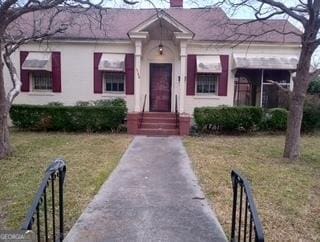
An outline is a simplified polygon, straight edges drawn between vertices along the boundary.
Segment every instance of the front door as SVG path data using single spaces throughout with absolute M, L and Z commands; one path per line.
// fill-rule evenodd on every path
M 171 81 L 172 75 L 172 65 L 170 64 L 150 64 L 150 111 L 157 112 L 170 112 L 171 108 L 171 87 L 172 79 Z

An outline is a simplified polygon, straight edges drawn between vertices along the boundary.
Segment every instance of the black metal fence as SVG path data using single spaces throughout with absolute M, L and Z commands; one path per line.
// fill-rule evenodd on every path
M 62 241 L 64 237 L 64 217 L 63 190 L 64 180 L 66 172 L 66 168 L 65 161 L 61 159 L 57 159 L 50 164 L 46 171 L 38 191 L 34 199 L 31 207 L 28 212 L 24 223 L 21 229 L 24 230 L 30 230 L 34 231 L 36 235 L 37 241 Z
M 231 240 L 232 242 L 237 241 L 251 241 L 264 242 L 264 234 L 262 226 L 257 212 L 249 182 L 243 177 L 238 173 L 232 170 L 231 175 L 233 190 L 233 200 L 232 217 Z

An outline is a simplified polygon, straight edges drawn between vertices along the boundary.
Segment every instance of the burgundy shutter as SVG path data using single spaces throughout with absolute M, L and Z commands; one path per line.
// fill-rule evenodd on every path
M 197 66 L 196 55 L 188 55 L 187 58 L 187 85 L 186 92 L 187 90 L 187 95 L 195 95 L 196 74 L 197 71 L 196 66 Z M 182 76 L 181 81 L 184 81 Z
M 25 51 L 21 51 L 20 54 L 20 77 L 22 85 L 21 88 L 21 92 L 29 92 L 30 90 L 30 83 L 29 76 L 30 72 L 27 70 L 22 70 L 22 66 L 28 54 L 29 53 Z
M 126 94 L 129 95 L 133 95 L 134 93 L 134 54 L 126 54 L 125 60 L 125 64 L 126 80 Z
M 55 92 L 61 92 L 61 56 L 60 52 L 52 52 L 52 91 Z
M 218 91 L 218 95 L 221 96 L 227 96 L 228 83 L 228 79 L 229 57 L 228 55 L 220 55 L 220 59 L 222 68 L 222 71 L 219 78 Z
M 103 74 L 101 70 L 100 72 L 98 68 L 100 60 L 102 55 L 102 53 L 94 53 L 94 93 L 102 93 L 103 85 Z

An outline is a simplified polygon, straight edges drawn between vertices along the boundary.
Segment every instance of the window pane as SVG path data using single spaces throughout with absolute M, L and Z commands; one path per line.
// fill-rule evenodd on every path
M 124 92 L 124 73 L 118 73 L 106 72 L 104 76 L 106 85 L 106 91 L 115 92 Z
M 123 92 L 124 90 L 124 83 L 120 83 L 119 86 L 119 91 Z
M 215 85 L 213 84 L 211 84 L 209 90 L 210 93 L 215 93 Z
M 217 74 L 199 74 L 197 80 L 197 93 L 214 94 L 216 91 L 217 78 Z
M 106 89 L 107 91 L 111 91 L 111 83 L 106 83 Z
M 32 72 L 33 89 L 38 90 L 52 90 L 52 76 L 50 72 L 40 71 L 42 72 L 38 71 L 40 72 Z
M 209 93 L 209 85 L 205 82 L 203 86 L 203 92 L 205 93 Z
M 197 93 L 201 93 L 201 89 L 202 91 L 200 84 L 199 86 L 199 82 L 198 81 L 197 89 Z
M 118 90 L 117 86 L 118 87 L 117 83 L 112 83 L 112 91 L 118 91 L 117 88 Z

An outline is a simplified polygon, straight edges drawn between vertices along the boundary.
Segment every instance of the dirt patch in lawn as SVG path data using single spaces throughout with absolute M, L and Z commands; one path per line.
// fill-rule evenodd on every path
M 67 162 L 67 170 L 65 186 L 65 229 L 68 231 L 97 192 L 100 187 L 116 166 L 122 155 L 133 137 L 125 135 L 105 134 L 75 134 L 53 133 L 13 132 L 11 137 L 14 150 L 13 156 L 1 161 L 0 172 L 0 229 L 19 229 L 31 204 L 34 195 L 43 177 L 45 170 L 52 160 L 59 157 L 64 158 Z
M 295 162 L 290 162 L 282 157 L 284 142 L 284 136 L 272 136 L 262 135 L 249 137 L 243 136 L 237 137 L 227 136 L 193 137 L 186 138 L 184 142 L 190 156 L 193 161 L 194 167 L 207 196 L 213 203 L 219 219 L 227 234 L 230 234 L 232 197 L 230 174 L 232 169 L 238 170 L 251 182 L 256 202 L 264 228 L 267 240 L 272 241 L 320 241 L 320 148 L 320 136 L 303 136 L 303 151 L 301 159 Z

